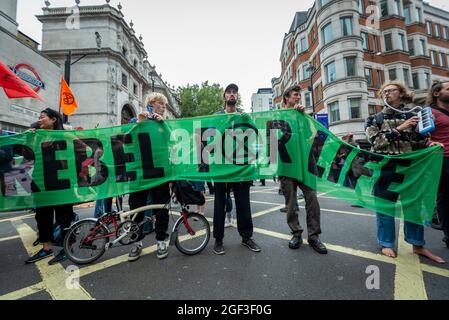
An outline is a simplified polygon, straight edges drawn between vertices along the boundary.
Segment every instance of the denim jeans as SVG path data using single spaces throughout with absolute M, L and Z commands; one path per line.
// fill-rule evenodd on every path
M 394 248 L 395 244 L 395 239 L 396 235 L 395 228 L 395 218 L 381 213 L 377 213 L 377 237 L 379 245 L 383 247 L 390 248 Z M 424 226 L 405 221 L 404 224 L 404 229 L 405 241 L 410 244 L 417 246 L 424 246 L 425 243 L 424 238 Z

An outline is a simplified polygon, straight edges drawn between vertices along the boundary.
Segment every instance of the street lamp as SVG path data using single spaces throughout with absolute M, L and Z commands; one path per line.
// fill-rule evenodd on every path
M 69 50 L 66 58 L 65 65 L 65 70 L 64 77 L 66 82 L 70 87 L 71 67 L 71 66 L 75 64 L 87 56 L 89 54 L 85 54 L 73 62 L 72 61 L 72 52 L 73 51 Z M 95 37 L 97 48 L 97 52 L 100 52 L 101 48 L 102 39 L 101 35 L 97 32 L 95 32 Z M 63 115 L 64 119 L 64 123 L 68 123 L 68 117 L 67 115 Z
M 150 73 L 150 78 L 152 85 L 152 92 L 154 92 L 155 86 L 154 88 L 155 81 L 154 77 L 154 73 L 152 70 Z
M 312 116 L 315 117 L 315 106 L 313 92 L 313 78 L 315 71 L 316 73 L 316 68 L 311 64 L 309 62 L 309 66 L 307 69 L 308 73 L 309 71 L 310 79 L 310 85 L 308 88 L 308 89 L 311 93 L 311 97 L 312 111 L 313 111 Z

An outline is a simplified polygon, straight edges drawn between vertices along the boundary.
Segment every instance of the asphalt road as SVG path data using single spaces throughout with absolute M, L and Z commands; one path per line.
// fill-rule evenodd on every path
M 449 299 L 449 251 L 443 244 L 441 232 L 427 227 L 425 235 L 428 248 L 448 261 L 445 265 L 439 265 L 411 254 L 411 246 L 404 242 L 400 226 L 401 222 L 397 219 L 398 247 L 398 259 L 393 259 L 381 256 L 376 241 L 375 215 L 369 210 L 352 207 L 348 204 L 321 194 L 319 198 L 322 210 L 322 241 L 329 247 L 328 255 L 319 255 L 305 243 L 299 250 L 288 249 L 288 241 L 291 237 L 285 214 L 278 211 L 283 204 L 283 197 L 277 194 L 277 184 L 269 181 L 266 187 L 253 186 L 251 196 L 255 239 L 262 249 L 261 253 L 254 253 L 241 245 L 236 226 L 226 229 L 224 243 L 227 253 L 223 256 L 216 256 L 212 251 L 214 242 L 213 237 L 203 252 L 195 256 L 184 255 L 171 246 L 167 260 L 156 259 L 154 233 L 144 239 L 144 254 L 137 262 L 129 263 L 126 258 L 130 247 L 113 248 L 105 253 L 103 257 L 92 265 L 83 266 L 71 273 L 65 271 L 74 269 L 70 260 L 55 266 L 47 266 L 48 259 L 33 265 L 23 264 L 29 254 L 38 251 L 32 244 L 36 237 L 34 216 L 26 212 L 0 213 L 0 300 L 11 299 L 69 299 L 86 300 L 95 299 L 182 300 L 186 299 L 207 300 L 266 300 L 339 299 L 351 300 L 362 299 Z M 205 213 L 208 218 L 213 217 L 213 199 L 209 195 Z M 83 217 L 92 217 L 93 207 L 75 209 Z M 300 222 L 305 225 L 305 211 L 301 207 Z M 72 280 L 79 277 L 80 287 L 72 286 Z

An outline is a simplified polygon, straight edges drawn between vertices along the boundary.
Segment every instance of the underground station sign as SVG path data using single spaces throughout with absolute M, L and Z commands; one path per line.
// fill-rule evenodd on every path
M 20 78 L 31 85 L 33 89 L 36 93 L 40 91 L 41 89 L 45 89 L 45 84 L 43 83 L 41 78 L 35 69 L 30 65 L 22 63 L 23 64 L 19 64 L 14 67 L 10 67 L 11 70 Z

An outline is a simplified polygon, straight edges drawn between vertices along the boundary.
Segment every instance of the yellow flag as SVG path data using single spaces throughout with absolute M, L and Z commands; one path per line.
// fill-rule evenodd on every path
M 62 76 L 61 82 L 60 101 L 60 105 L 62 110 L 64 114 L 68 116 L 72 115 L 76 111 L 77 107 L 78 107 L 77 102 L 70 88 Z

